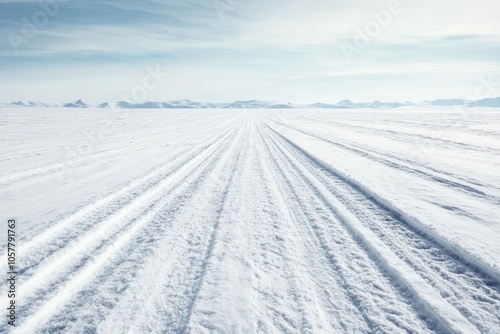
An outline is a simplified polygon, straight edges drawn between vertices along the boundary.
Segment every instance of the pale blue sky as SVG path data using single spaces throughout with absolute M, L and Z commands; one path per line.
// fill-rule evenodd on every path
M 158 66 L 169 72 L 168 78 L 156 89 L 148 92 L 147 100 L 173 100 L 186 98 L 202 101 L 229 101 L 241 99 L 255 99 L 302 103 L 333 102 L 346 98 L 360 101 L 377 100 L 422 100 L 444 97 L 467 97 L 473 95 L 479 77 L 492 75 L 500 80 L 500 2 L 496 0 L 481 0 L 473 2 L 461 0 L 399 0 L 364 0 L 345 1 L 325 0 L 208 0 L 181 1 L 81 0 L 46 0 L 45 12 L 38 1 L 18 0 L 0 0 L 0 102 L 19 100 L 62 102 L 80 99 L 93 103 L 117 100 L 140 84 L 147 73 L 146 68 Z M 376 27 L 368 45 L 356 46 L 353 41 L 357 34 Z M 383 25 L 377 22 L 371 12 L 390 13 Z M 341 49 L 353 51 L 352 46 L 357 48 L 348 61 Z M 38 25 L 36 33 L 29 29 L 30 24 Z

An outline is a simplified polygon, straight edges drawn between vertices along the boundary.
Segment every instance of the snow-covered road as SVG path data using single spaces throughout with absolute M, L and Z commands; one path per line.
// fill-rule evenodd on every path
M 500 332 L 500 110 L 480 111 L 465 115 L 443 110 L 287 110 L 157 110 L 123 111 L 40 109 L 2 110 L 0 129 L 0 208 L 5 220 L 14 216 L 18 221 L 18 323 L 13 331 L 3 318 L 0 331 L 18 333 L 494 333 Z M 7 305 L 6 283 L 3 279 L 0 305 Z M 2 258 L 6 260 L 5 237 L 2 233 Z

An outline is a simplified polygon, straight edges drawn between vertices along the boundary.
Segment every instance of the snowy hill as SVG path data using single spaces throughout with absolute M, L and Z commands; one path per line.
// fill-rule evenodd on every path
M 31 107 L 46 107 L 57 106 L 59 105 L 55 104 L 39 102 L 27 101 L 29 102 L 25 103 L 21 101 L 16 101 L 18 102 L 13 102 L 8 105 L 8 106 L 12 106 Z
M 469 100 L 461 99 L 436 99 L 438 100 L 428 101 L 423 102 L 435 106 L 446 106 L 465 105 L 471 102 Z
M 70 108 L 87 108 L 90 106 L 84 102 L 80 99 L 80 100 L 73 102 L 64 104 L 63 107 Z
M 497 98 L 488 98 L 476 101 L 471 102 L 470 105 L 476 107 L 500 107 L 500 97 L 495 97 Z
M 94 107 L 104 109 L 290 109 L 294 108 L 327 109 L 349 108 L 386 109 L 391 109 L 410 106 L 419 107 L 450 107 L 454 106 L 475 107 L 500 107 L 500 97 L 494 98 L 487 98 L 475 101 L 463 99 L 440 99 L 416 103 L 407 101 L 403 102 L 383 102 L 379 101 L 367 102 L 354 102 L 350 100 L 343 100 L 335 104 L 322 103 L 306 104 L 308 105 L 288 103 L 282 103 L 270 101 L 250 100 L 242 100 L 226 103 L 199 102 L 186 99 L 181 100 L 160 102 L 149 101 L 138 103 L 132 103 L 125 101 L 106 102 L 93 106 L 86 103 L 80 99 L 74 102 L 64 103 L 60 104 L 54 103 L 32 102 L 15 101 L 8 104 L 0 104 L 0 107 L 53 107 L 76 108 L 85 108 Z

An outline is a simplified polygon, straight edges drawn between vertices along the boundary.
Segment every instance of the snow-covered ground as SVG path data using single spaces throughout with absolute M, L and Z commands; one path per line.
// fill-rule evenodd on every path
M 271 333 L 500 333 L 500 109 L 478 109 L 324 110 L 81 110 L 30 108 L 0 109 L 0 208 L 4 220 L 12 216 L 18 220 L 18 323 L 13 331 L 2 318 L 0 332 L 31 333 Z M 3 278 L 0 305 L 7 305 L 6 283 Z M 6 260 L 5 233 L 1 233 L 2 255 Z

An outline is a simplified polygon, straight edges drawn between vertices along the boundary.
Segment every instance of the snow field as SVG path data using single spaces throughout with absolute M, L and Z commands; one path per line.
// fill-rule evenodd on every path
M 12 331 L 2 320 L 0 332 L 27 333 L 367 333 L 498 333 L 500 329 L 500 210 L 500 125 L 500 112 L 477 110 L 476 116 L 456 121 L 450 110 L 174 110 L 131 110 L 127 116 L 110 111 L 38 109 L 2 110 L 0 158 L 1 209 L 19 220 L 18 326 Z M 91 138 L 89 148 L 77 157 L 66 154 L 88 140 L 87 132 L 112 119 L 113 126 Z

